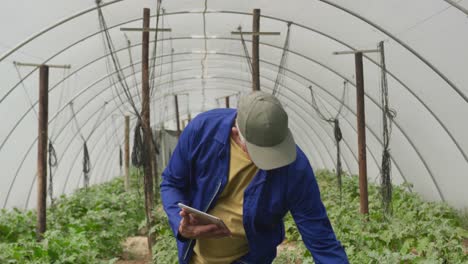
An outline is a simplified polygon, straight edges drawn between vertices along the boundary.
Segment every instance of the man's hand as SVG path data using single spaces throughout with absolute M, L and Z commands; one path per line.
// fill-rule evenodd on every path
M 182 217 L 178 230 L 180 235 L 186 238 L 190 239 L 211 238 L 220 238 L 232 235 L 227 229 L 218 226 L 214 224 L 201 224 L 198 220 L 195 215 L 191 214 L 183 209 L 180 213 Z

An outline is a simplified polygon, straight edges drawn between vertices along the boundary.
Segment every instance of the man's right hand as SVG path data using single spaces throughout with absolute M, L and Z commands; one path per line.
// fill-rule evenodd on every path
M 232 234 L 226 229 L 218 226 L 214 224 L 200 224 L 195 215 L 191 214 L 183 209 L 180 213 L 182 219 L 180 223 L 178 231 L 181 236 L 188 239 L 213 238 L 220 238 L 229 236 Z

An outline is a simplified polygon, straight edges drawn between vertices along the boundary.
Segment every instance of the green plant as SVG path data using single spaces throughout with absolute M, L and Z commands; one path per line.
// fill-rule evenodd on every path
M 178 264 L 178 255 L 176 241 L 169 225 L 168 220 L 166 215 L 161 208 L 158 208 L 155 213 L 156 218 L 155 221 L 155 225 L 152 230 L 156 236 L 156 240 L 152 250 L 153 256 L 153 263 L 164 264 Z
M 35 242 L 35 215 L 34 211 L 23 212 L 16 209 L 9 211 L 4 210 L 0 212 L 0 263 L 84 263 L 107 263 L 106 259 L 110 259 L 121 253 L 121 242 L 128 236 L 137 232 L 138 224 L 144 219 L 143 200 L 135 188 L 130 192 L 124 192 L 122 179 L 119 178 L 107 183 L 79 190 L 69 197 L 63 196 L 47 211 L 47 224 L 48 230 L 45 234 L 42 242 Z M 132 178 L 133 183 L 137 180 Z
M 335 176 L 330 171 L 319 171 L 316 175 L 320 186 L 322 198 L 337 236 L 345 248 L 351 263 L 468 263 L 468 257 L 463 251 L 463 238 L 468 232 L 462 226 L 456 211 L 445 204 L 424 202 L 417 194 L 407 192 L 404 186 L 394 188 L 393 203 L 394 213 L 392 217 L 384 217 L 377 186 L 369 184 L 369 208 L 370 212 L 368 220 L 359 214 L 359 189 L 357 177 L 343 177 L 343 201 L 340 205 Z M 288 214 L 285 220 L 287 228 L 287 240 L 292 241 L 300 241 L 292 219 Z M 298 243 L 300 255 L 304 256 L 304 261 L 311 261 L 311 257 L 302 242 Z

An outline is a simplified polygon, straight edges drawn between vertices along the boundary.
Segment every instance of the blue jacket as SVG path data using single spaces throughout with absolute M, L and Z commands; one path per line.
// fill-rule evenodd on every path
M 336 238 L 321 200 L 318 186 L 312 169 L 304 153 L 297 146 L 297 160 L 290 165 L 268 171 L 260 170 L 246 189 L 244 193 L 243 214 L 243 222 L 249 245 L 249 253 L 240 259 L 238 263 L 271 263 L 276 256 L 276 247 L 284 240 L 285 232 L 283 218 L 289 210 L 297 225 L 306 246 L 311 252 L 316 263 L 348 263 L 346 254 L 340 243 Z M 164 171 L 161 186 L 161 196 L 164 208 L 168 216 L 170 225 L 177 239 L 179 262 L 183 264 L 189 263 L 193 250 L 195 240 L 186 240 L 178 234 L 178 229 L 181 218 L 179 214 L 180 210 L 176 203 L 181 202 L 206 212 L 216 204 L 217 199 L 226 185 L 228 177 L 230 154 L 230 134 L 237 112 L 233 109 L 216 109 L 201 114 L 191 121 L 184 130 L 174 151 L 168 165 Z

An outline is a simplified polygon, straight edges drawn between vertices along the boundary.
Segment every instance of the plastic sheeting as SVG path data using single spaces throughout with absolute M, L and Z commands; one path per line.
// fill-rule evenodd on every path
M 172 0 L 161 2 L 164 11 L 159 24 L 173 31 L 159 34 L 155 74 L 156 89 L 152 97 L 152 125 L 173 129 L 174 112 L 173 93 L 180 94 L 182 120 L 208 109 L 225 106 L 220 97 L 231 95 L 231 106 L 235 107 L 238 94 L 251 90 L 249 70 L 240 38 L 229 33 L 241 25 L 244 31 L 252 31 L 252 8 L 262 8 L 261 31 L 281 31 L 281 36 L 260 36 L 261 90 L 271 91 L 274 86 L 283 49 L 288 22 L 292 22 L 290 44 L 279 96 L 290 116 L 290 125 L 299 145 L 305 150 L 314 168 L 334 168 L 336 153 L 332 127 L 320 119 L 312 107 L 309 86 L 315 91 L 320 108 L 330 116 L 337 114 L 343 92 L 343 81 L 350 82 L 345 92 L 343 112 L 339 116 L 343 134 L 342 150 L 343 166 L 347 172 L 358 173 L 357 151 L 354 55 L 332 55 L 334 51 L 375 49 L 379 41 L 384 41 L 388 80 L 390 107 L 396 110 L 390 146 L 393 164 L 392 175 L 394 183 L 408 182 L 414 185 L 412 190 L 422 194 L 427 200 L 444 201 L 458 208 L 467 207 L 468 165 L 468 76 L 465 72 L 468 68 L 467 1 L 417 0 L 374 1 L 366 0 L 342 1 L 323 0 L 215 1 Z M 124 115 L 131 113 L 131 109 L 111 80 L 116 78 L 115 70 L 105 66 L 108 61 L 94 1 L 58 1 L 4 0 L 0 5 L 0 113 L 2 121 L 0 132 L 0 163 L 2 167 L 2 183 L 0 187 L 0 207 L 34 207 L 36 196 L 35 176 L 36 172 L 38 72 L 35 68 L 15 67 L 13 61 L 55 64 L 72 64 L 71 70 L 51 69 L 49 91 L 49 136 L 57 150 L 58 166 L 53 169 L 53 187 L 55 196 L 72 191 L 84 185 L 81 165 L 83 141 L 80 134 L 87 138 L 92 168 L 90 175 L 92 183 L 104 182 L 119 175 L 119 149 L 123 142 Z M 102 3 L 103 13 L 127 82 L 138 105 L 141 76 L 141 32 L 121 32 L 120 27 L 141 27 L 142 8 L 151 7 L 152 21 L 150 25 L 155 26 L 156 1 L 130 0 L 107 1 Z M 364 65 L 368 170 L 369 180 L 378 182 L 382 148 L 382 116 L 380 102 L 380 70 L 378 54 L 366 54 Z M 251 49 L 251 38 L 245 36 L 247 47 Z M 130 126 L 135 127 L 136 119 L 133 115 Z M 70 108 L 71 102 L 76 113 L 75 119 Z M 127 37 L 132 44 L 128 50 Z

